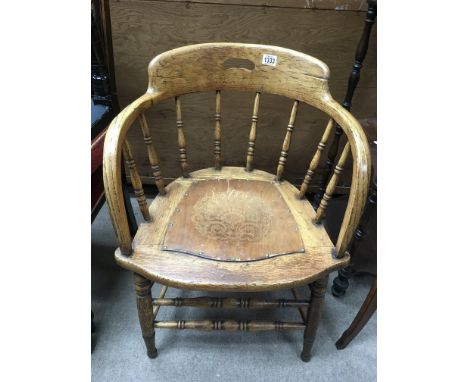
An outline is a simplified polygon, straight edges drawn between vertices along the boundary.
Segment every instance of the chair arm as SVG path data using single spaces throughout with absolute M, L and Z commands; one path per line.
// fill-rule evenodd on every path
M 339 258 L 344 256 L 346 250 L 352 239 L 355 230 L 356 230 L 365 207 L 370 183 L 371 169 L 371 157 L 369 145 L 364 131 L 358 121 L 344 108 L 334 100 L 330 100 L 322 106 L 324 111 L 328 113 L 344 130 L 349 141 L 353 159 L 353 172 L 351 188 L 347 206 L 338 237 L 336 247 L 336 256 Z
M 118 244 L 122 253 L 126 255 L 130 255 L 132 251 L 131 243 L 132 239 L 126 214 L 123 194 L 122 189 L 121 166 L 122 148 L 129 128 L 138 116 L 153 104 L 154 95 L 144 94 L 120 112 L 113 120 L 108 129 L 104 143 L 103 162 L 103 173 L 105 194 L 111 218 L 117 238 Z

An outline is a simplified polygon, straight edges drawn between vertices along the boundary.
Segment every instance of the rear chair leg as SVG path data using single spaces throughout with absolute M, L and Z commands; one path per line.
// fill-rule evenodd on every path
M 155 337 L 153 320 L 154 320 L 152 305 L 151 282 L 143 277 L 135 273 L 134 276 L 134 284 L 136 293 L 137 307 L 142 334 L 147 350 L 147 354 L 149 358 L 156 358 L 157 354 L 157 350 L 155 346 Z
M 302 361 L 309 362 L 311 358 L 311 350 L 322 313 L 325 292 L 328 281 L 328 276 L 316 281 L 310 285 L 311 292 L 310 305 L 307 312 L 306 327 L 304 334 L 304 340 L 303 349 L 301 356 Z

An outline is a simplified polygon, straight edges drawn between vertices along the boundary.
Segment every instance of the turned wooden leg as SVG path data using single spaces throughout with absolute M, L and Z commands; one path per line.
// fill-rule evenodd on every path
M 348 329 L 343 333 L 341 337 L 336 343 L 336 347 L 340 350 L 345 348 L 354 338 L 362 329 L 377 309 L 377 279 L 375 279 L 367 296 L 358 313 Z
M 96 327 L 94 321 L 94 314 L 92 310 L 91 315 L 91 333 L 94 333 L 96 331 Z
M 301 354 L 301 358 L 305 363 L 311 360 L 311 349 L 313 344 L 320 319 L 322 314 L 324 298 L 327 284 L 328 282 L 328 275 L 322 279 L 316 281 L 309 286 L 311 290 L 310 305 L 307 312 L 306 328 L 304 334 L 304 339 L 303 350 Z
M 351 278 L 352 274 L 352 270 L 350 266 L 346 266 L 348 267 L 343 268 L 338 271 L 338 275 L 333 281 L 332 292 L 333 296 L 338 297 L 339 297 L 343 296 L 346 292 L 346 291 L 349 286 L 349 279 Z
M 157 350 L 155 346 L 155 339 L 154 326 L 153 322 L 154 318 L 152 306 L 152 300 L 151 289 L 152 283 L 143 277 L 135 273 L 134 283 L 136 292 L 138 313 L 142 334 L 147 350 L 148 357 L 152 358 L 156 358 L 157 354 Z

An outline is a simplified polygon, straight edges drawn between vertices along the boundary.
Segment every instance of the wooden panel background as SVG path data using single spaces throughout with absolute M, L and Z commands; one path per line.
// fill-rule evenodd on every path
M 117 87 L 120 103 L 123 108 L 147 90 L 147 66 L 151 59 L 164 51 L 189 44 L 219 41 L 269 44 L 295 49 L 323 60 L 331 68 L 330 89 L 335 99 L 341 102 L 346 92 L 347 81 L 354 59 L 354 53 L 364 25 L 365 12 L 334 9 L 367 9 L 366 1 L 301 1 L 211 0 L 205 1 L 153 0 L 149 1 L 133 0 L 120 1 L 111 0 L 110 4 Z M 214 93 L 194 94 L 181 97 L 189 166 L 191 170 L 213 166 L 213 138 L 215 97 Z M 261 94 L 254 167 L 270 172 L 275 172 L 293 101 L 277 96 Z M 245 161 L 254 93 L 222 93 L 222 159 L 225 164 L 244 166 Z M 298 112 L 297 120 L 284 178 L 295 184 L 300 184 L 327 121 L 327 116 L 301 103 Z M 174 100 L 169 100 L 152 108 L 147 115 L 154 142 L 160 156 L 163 175 L 167 181 L 181 175 L 178 158 Z M 376 118 L 376 27 L 374 27 L 360 82 L 354 96 L 352 111 L 357 118 Z M 140 173 L 145 183 L 152 183 L 151 171 L 141 133 L 137 125 L 129 130 L 129 138 Z M 345 171 L 337 190 L 346 190 L 349 185 L 349 171 Z

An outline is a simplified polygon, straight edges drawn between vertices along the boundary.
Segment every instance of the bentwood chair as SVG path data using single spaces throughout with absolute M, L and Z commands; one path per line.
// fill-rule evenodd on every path
M 349 264 L 349 256 L 346 250 L 362 213 L 368 189 L 370 172 L 370 153 L 364 132 L 354 117 L 331 97 L 328 88 L 329 69 L 324 63 L 310 56 L 291 50 L 273 46 L 230 43 L 210 43 L 183 47 L 166 52 L 154 58 L 148 66 L 149 84 L 147 92 L 124 109 L 113 121 L 107 132 L 103 160 L 106 197 L 119 245 L 115 255 L 117 263 L 135 274 L 135 286 L 140 324 L 149 357 L 156 358 L 155 329 L 185 329 L 245 331 L 298 329 L 305 331 L 301 359 L 308 362 L 320 317 L 329 273 Z M 182 116 L 182 95 L 196 92 L 213 92 L 214 126 L 214 167 L 189 172 Z M 254 168 L 254 161 L 258 112 L 262 93 L 276 94 L 292 99 L 292 109 L 275 175 Z M 245 167 L 224 167 L 221 160 L 221 91 L 250 91 L 254 100 Z M 299 190 L 283 178 L 299 103 L 305 103 L 326 113 L 330 118 Z M 165 186 L 144 112 L 160 102 L 173 97 L 176 105 L 175 125 L 177 129 L 182 176 Z M 222 308 L 299 308 L 303 318 L 302 322 L 214 320 L 190 321 L 157 321 L 156 316 L 160 306 Z M 348 140 L 341 154 L 317 212 L 304 197 L 335 122 L 341 126 Z M 322 224 L 328 201 L 333 193 L 344 164 L 351 152 L 353 160 L 352 181 L 347 208 L 336 244 L 332 243 Z M 199 291 L 254 292 L 293 288 L 308 285 L 311 291 L 309 300 L 261 300 L 250 298 L 163 298 L 168 287 Z M 126 135 L 130 127 L 138 119 L 159 193 L 149 207 L 147 202 Z M 121 185 L 121 153 L 128 167 L 133 187 L 145 222 L 140 225 L 133 241 L 128 225 Z M 154 282 L 164 285 L 158 298 L 152 299 L 151 288 Z

